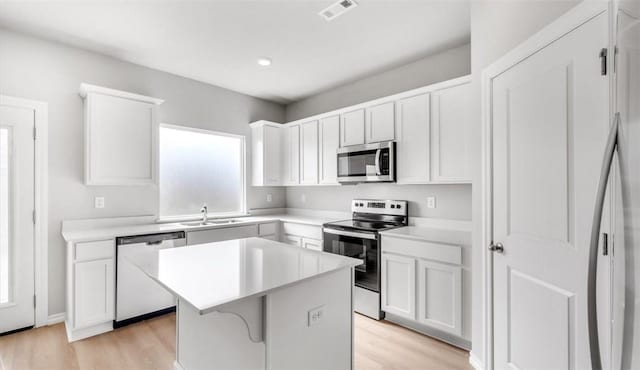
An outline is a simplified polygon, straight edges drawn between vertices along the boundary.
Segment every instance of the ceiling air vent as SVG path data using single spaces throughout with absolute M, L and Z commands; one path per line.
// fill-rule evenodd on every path
M 358 4 L 353 0 L 341 0 L 320 11 L 319 15 L 325 19 L 325 20 L 330 21 L 345 13 L 349 10 L 355 8 Z

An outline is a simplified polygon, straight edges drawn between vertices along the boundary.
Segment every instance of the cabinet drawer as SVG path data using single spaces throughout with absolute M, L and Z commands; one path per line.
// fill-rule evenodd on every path
M 84 242 L 75 244 L 75 261 L 81 261 L 92 260 L 106 258 L 113 258 L 115 255 L 115 245 L 114 240 L 102 240 L 100 241 Z
M 318 251 L 322 251 L 323 247 L 322 242 L 322 240 L 313 239 L 307 238 L 302 238 L 302 246 L 305 248 Z
M 285 234 L 289 234 L 313 239 L 322 240 L 322 228 L 319 226 L 306 225 L 286 222 L 282 223 L 282 229 Z
M 302 239 L 301 237 L 292 235 L 284 234 L 281 241 L 284 243 L 300 247 L 302 247 Z
M 264 224 L 259 224 L 258 229 L 258 234 L 259 236 L 263 236 L 272 235 L 277 233 L 277 223 L 266 223 Z
M 462 250 L 460 246 L 405 239 L 382 235 L 382 240 L 381 247 L 383 253 L 391 253 L 403 255 L 458 265 L 462 265 Z

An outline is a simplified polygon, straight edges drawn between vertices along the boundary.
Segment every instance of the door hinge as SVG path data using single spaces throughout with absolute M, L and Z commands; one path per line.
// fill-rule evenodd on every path
M 36 296 L 34 293 L 33 298 L 33 307 L 36 308 Z
M 36 127 L 33 127 L 33 140 L 36 140 L 37 135 L 37 131 Z
M 603 76 L 607 75 L 607 59 L 608 49 L 606 48 L 602 48 L 599 55 L 601 62 L 601 75 Z
M 602 236 L 602 242 L 603 256 L 607 256 L 609 253 L 609 240 L 608 235 L 607 233 L 603 233 Z
M 35 226 L 36 223 L 36 212 L 34 209 L 32 212 L 32 221 Z

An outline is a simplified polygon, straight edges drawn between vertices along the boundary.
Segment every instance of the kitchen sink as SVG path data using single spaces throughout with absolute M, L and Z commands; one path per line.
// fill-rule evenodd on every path
M 186 222 L 182 222 L 181 225 L 188 226 L 201 226 L 214 225 L 218 225 L 231 224 L 239 222 L 239 220 L 233 219 L 228 219 L 226 220 L 213 220 L 205 222 L 199 221 Z

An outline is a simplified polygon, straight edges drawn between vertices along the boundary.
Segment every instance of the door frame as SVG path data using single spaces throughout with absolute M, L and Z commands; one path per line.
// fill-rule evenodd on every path
M 479 239 L 481 251 L 481 288 L 482 300 L 479 304 L 482 311 L 482 337 L 484 344 L 482 353 L 476 353 L 472 350 L 470 357 L 470 363 L 477 369 L 494 369 L 493 304 L 493 262 L 492 255 L 488 248 L 493 243 L 493 207 L 492 154 L 493 150 L 492 133 L 492 84 L 494 79 L 514 66 L 588 21 L 605 12 L 613 9 L 613 3 L 609 1 L 583 1 L 484 69 L 481 76 L 481 178 L 481 231 Z M 608 58 L 608 70 L 612 70 L 612 58 Z M 612 50 L 611 43 L 607 47 Z
M 34 157 L 35 181 L 34 187 L 35 193 L 35 207 L 36 217 L 34 229 L 34 292 L 36 301 L 34 322 L 36 327 L 47 325 L 49 320 L 48 315 L 48 103 L 39 101 L 0 95 L 0 105 L 33 110 L 35 126 L 35 153 Z

